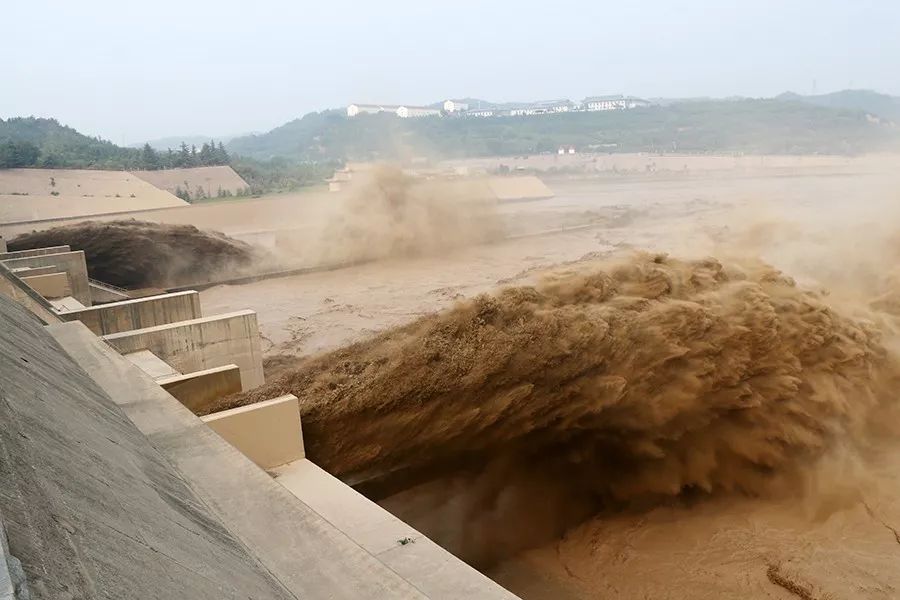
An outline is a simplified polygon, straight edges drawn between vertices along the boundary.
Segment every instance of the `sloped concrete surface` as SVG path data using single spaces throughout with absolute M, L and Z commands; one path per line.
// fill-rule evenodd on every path
M 28 600 L 27 583 L 19 560 L 12 555 L 9 549 L 2 517 L 0 512 L 0 600 Z
M 0 514 L 7 534 L 10 554 L 21 561 L 32 600 L 116 598 L 120 599 L 296 599 L 225 526 L 101 388 L 50 336 L 35 316 L 7 298 L 0 295 L 0 494 Z M 136 391 L 123 385 L 116 392 L 131 398 Z M 91 335 L 82 324 L 67 324 Z
M 189 482 L 196 494 L 250 550 L 254 556 L 299 599 L 419 599 L 430 597 L 349 538 L 346 534 L 292 494 L 220 437 L 140 370 L 77 322 L 53 325 L 47 328 L 66 350 L 120 406 L 128 417 L 159 451 Z M 172 597 L 195 598 L 190 595 Z
M 465 563 L 413 528 L 308 460 L 302 459 L 273 469 L 276 480 L 367 550 L 434 600 L 518 600 L 515 595 Z
M 123 355 L 133 364 L 142 370 L 155 380 L 167 377 L 180 375 L 180 373 L 173 368 L 167 363 L 148 350 L 142 350 L 133 352 Z

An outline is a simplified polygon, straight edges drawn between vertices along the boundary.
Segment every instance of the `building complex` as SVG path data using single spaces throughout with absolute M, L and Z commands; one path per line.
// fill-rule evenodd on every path
M 634 109 L 651 106 L 651 102 L 637 97 L 620 95 L 589 96 L 580 102 L 574 102 L 568 99 L 563 99 L 525 103 L 496 105 L 486 103 L 472 108 L 468 102 L 448 99 L 440 105 L 424 106 L 372 104 L 350 104 L 347 108 L 347 116 L 352 117 L 362 114 L 394 114 L 401 118 L 436 116 L 489 117 L 510 116 L 529 116 L 575 112 L 591 112 Z

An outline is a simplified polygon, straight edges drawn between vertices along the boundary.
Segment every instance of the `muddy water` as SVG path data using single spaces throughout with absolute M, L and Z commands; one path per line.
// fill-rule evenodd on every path
M 274 353 L 333 348 L 372 335 L 501 284 L 534 284 L 542 267 L 627 245 L 723 256 L 727 276 L 662 277 L 637 278 L 644 283 L 624 295 L 639 304 L 613 307 L 639 314 L 687 280 L 698 294 L 670 296 L 669 313 L 623 335 L 632 341 L 660 329 L 685 333 L 659 371 L 650 359 L 614 361 L 650 370 L 642 376 L 623 376 L 626 386 L 577 384 L 578 378 L 502 377 L 520 372 L 509 365 L 547 365 L 547 356 L 535 361 L 497 351 L 471 362 L 485 368 L 488 380 L 439 370 L 430 389 L 449 394 L 421 421 L 395 409 L 366 413 L 374 425 L 363 427 L 335 405 L 307 403 L 312 430 L 323 424 L 319 460 L 340 474 L 368 465 L 415 467 L 439 459 L 443 480 L 387 495 L 384 503 L 527 598 L 894 598 L 898 590 L 895 563 L 899 515 L 896 451 L 870 421 L 889 426 L 896 419 L 879 411 L 893 402 L 891 361 L 896 345 L 891 302 L 872 307 L 899 256 L 889 241 L 897 193 L 881 178 L 838 178 L 762 182 L 702 197 L 700 187 L 629 202 L 620 189 L 615 208 L 628 217 L 593 230 L 460 250 L 437 258 L 395 261 L 301 279 L 206 291 L 203 300 L 272 310 L 260 317 Z M 297 378 L 299 396 L 312 384 L 319 398 L 354 389 L 347 379 L 394 381 L 408 371 L 417 374 L 416 385 L 373 386 L 428 406 L 441 395 L 413 393 L 434 369 L 391 370 L 423 347 L 408 329 L 381 342 L 324 359 Z M 628 320 L 586 317 L 595 307 L 568 314 L 586 326 L 580 339 L 597 343 L 571 347 L 577 357 L 593 356 L 602 362 L 581 371 L 606 378 L 612 352 L 593 324 L 622 325 Z M 572 382 L 572 397 L 608 398 L 604 419 L 579 409 L 592 403 L 550 403 L 563 411 L 520 412 Z M 609 208 L 611 198 L 591 204 L 589 193 L 574 191 L 571 197 L 520 210 L 570 215 Z M 503 417 L 453 410 L 458 399 L 484 400 L 453 385 L 496 381 L 489 406 Z M 554 515 L 571 516 L 573 522 L 551 522 L 556 537 L 516 549 L 520 532 L 537 530 Z M 755 275 L 741 261 L 759 255 L 801 280 Z M 560 317 L 570 304 L 556 300 L 524 319 L 508 321 L 523 327 Z M 655 409 L 640 419 L 619 408 L 630 385 L 649 386 L 636 406 Z M 343 420 L 351 424 L 338 447 L 330 448 L 323 432 Z M 529 431 L 522 444 L 491 444 L 490 440 L 515 441 L 519 436 L 474 435 L 486 426 L 490 432 Z M 665 335 L 632 346 L 650 353 L 667 347 Z M 346 396 L 366 404 L 369 385 Z M 557 341 L 568 337 L 535 332 L 532 339 Z M 422 430 L 431 435 L 427 447 L 415 446 Z M 502 549 L 500 557 L 478 553 L 485 547 Z M 614 427 L 595 429 L 611 414 Z M 289 321 L 299 323 L 297 331 L 284 333 Z M 536 430 L 563 436 L 530 436 Z M 688 413 L 664 407 L 690 406 Z M 461 451 L 476 449 L 476 461 Z M 464 340 L 445 332 L 444 341 Z M 491 360 L 507 357 L 502 369 Z M 729 378 L 733 366 L 743 374 Z

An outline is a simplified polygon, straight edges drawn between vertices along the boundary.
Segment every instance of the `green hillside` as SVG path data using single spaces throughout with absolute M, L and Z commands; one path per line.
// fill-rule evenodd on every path
M 806 96 L 790 93 L 782 94 L 779 99 L 796 101 L 831 108 L 859 111 L 900 124 L 900 97 L 892 96 L 869 90 L 844 90 L 827 94 Z
M 223 165 L 230 165 L 249 184 L 251 193 L 291 189 L 320 183 L 333 172 L 335 164 L 310 164 L 288 159 L 260 161 L 249 158 L 232 158 L 221 143 L 204 143 L 198 147 L 182 142 L 176 150 L 157 151 L 147 144 L 141 149 L 123 148 L 102 139 L 89 137 L 52 119 L 28 117 L 0 120 L 0 169 L 29 167 L 125 170 L 148 170 Z
M 121 148 L 108 141 L 83 135 L 74 129 L 63 125 L 54 119 L 27 117 L 19 117 L 5 120 L 0 119 L 0 168 L 37 166 L 49 168 L 54 167 L 89 168 L 118 168 L 139 156 L 139 150 Z
M 158 152 L 148 145 L 140 149 L 120 147 L 107 140 L 89 137 L 53 119 L 29 117 L 18 117 L 5 120 L 0 119 L 0 168 L 34 167 L 127 170 L 224 165 L 229 164 L 229 157 L 222 144 L 204 144 L 198 148 L 183 144 L 175 151 Z
M 341 111 L 313 112 L 264 134 L 237 138 L 228 145 L 230 152 L 262 159 L 278 156 L 307 161 L 391 159 L 418 156 L 446 158 L 554 152 L 560 145 L 573 145 L 580 150 L 623 152 L 647 151 L 775 153 L 782 154 L 819 153 L 851 154 L 900 148 L 900 131 L 889 123 L 873 122 L 864 111 L 822 106 L 789 99 L 698 100 L 624 111 L 566 113 L 523 117 L 468 118 L 436 117 L 403 120 L 389 114 L 348 117 Z

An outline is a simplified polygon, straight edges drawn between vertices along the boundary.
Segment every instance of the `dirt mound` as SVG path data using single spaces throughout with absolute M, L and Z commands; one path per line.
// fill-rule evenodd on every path
M 21 235 L 9 242 L 9 250 L 19 250 L 67 244 L 74 250 L 84 250 L 90 277 L 124 288 L 166 287 L 210 281 L 239 273 L 263 258 L 260 251 L 249 245 L 217 232 L 204 231 L 188 225 L 173 225 L 131 220 L 105 222 L 88 221 Z
M 520 540 L 449 540 L 415 516 L 417 501 L 444 520 L 446 535 L 477 518 L 499 521 L 479 529 L 482 536 L 509 535 L 517 512 L 534 509 L 538 497 L 554 532 L 604 506 L 650 502 L 687 493 L 739 492 L 759 495 L 792 483 L 798 469 L 827 450 L 834 440 L 863 440 L 870 416 L 893 401 L 898 369 L 875 327 L 869 321 L 841 316 L 820 295 L 799 289 L 791 279 L 761 263 L 723 265 L 715 260 L 683 261 L 643 253 L 620 261 L 574 265 L 533 287 L 515 287 L 460 303 L 455 308 L 353 346 L 308 360 L 268 385 L 230 400 L 231 405 L 250 403 L 290 392 L 300 399 L 307 452 L 312 460 L 344 478 L 382 480 L 403 472 L 407 490 L 417 471 L 433 476 L 463 470 L 467 475 L 449 477 L 436 487 L 427 483 L 401 502 L 398 511 L 471 560 L 485 559 L 479 549 L 520 546 Z M 455 502 L 452 518 L 434 507 Z M 541 530 L 541 517 L 531 513 L 530 527 Z

